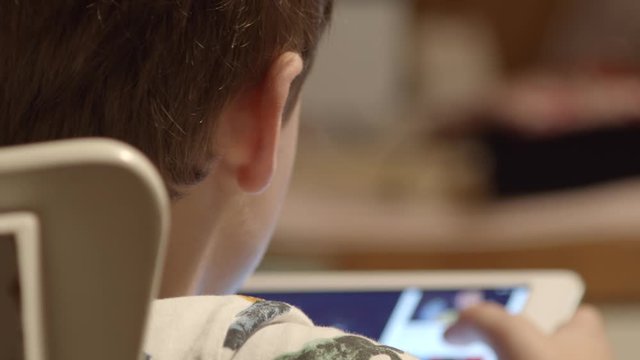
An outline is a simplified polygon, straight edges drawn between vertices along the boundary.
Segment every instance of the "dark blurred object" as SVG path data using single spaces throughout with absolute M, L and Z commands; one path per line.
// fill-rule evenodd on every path
M 494 160 L 493 179 L 496 195 L 502 197 L 568 189 L 636 176 L 640 175 L 640 158 L 634 155 L 640 153 L 640 126 L 630 126 L 583 131 L 553 137 L 529 138 L 502 131 L 489 132 L 482 136 L 488 146 Z M 638 124 L 640 119 L 635 119 Z
M 594 71 L 572 76 L 549 73 L 539 73 L 513 80 L 505 85 L 484 107 L 485 114 L 475 118 L 472 122 L 488 147 L 493 161 L 493 189 L 498 196 L 510 196 L 568 189 L 601 183 L 640 175 L 640 160 L 633 156 L 640 150 L 640 75 L 632 72 L 623 74 L 609 75 Z

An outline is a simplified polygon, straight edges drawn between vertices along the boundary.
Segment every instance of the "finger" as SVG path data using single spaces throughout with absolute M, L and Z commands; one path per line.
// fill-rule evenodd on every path
M 578 309 L 573 317 L 570 321 L 563 325 L 556 331 L 556 335 L 562 336 L 568 334 L 574 335 L 579 334 L 604 335 L 605 332 L 604 327 L 604 320 L 600 312 L 594 306 L 588 305 L 583 305 Z
M 539 354 L 542 348 L 546 345 L 547 339 L 545 335 L 531 323 L 522 317 L 509 314 L 501 305 L 490 303 L 485 303 L 461 312 L 458 321 L 444 334 L 447 340 L 455 344 L 467 343 L 479 339 L 488 342 L 502 358 L 530 358 L 530 355 Z
M 575 349 L 580 349 L 584 352 L 588 352 L 593 359 L 613 359 L 613 352 L 606 335 L 604 319 L 599 311 L 593 306 L 586 305 L 580 307 L 572 319 L 557 330 L 551 339 L 557 344 L 561 344 L 570 351 L 575 351 Z
M 579 308 L 572 319 L 557 330 L 553 337 L 555 341 L 567 344 L 573 343 L 577 346 L 581 346 L 580 343 L 588 342 L 592 346 L 601 350 L 603 354 L 610 354 L 611 350 L 607 338 L 604 319 L 599 311 L 595 307 L 586 305 Z
M 521 333 L 534 337 L 542 337 L 544 336 L 532 323 L 521 317 L 510 314 L 500 305 L 495 303 L 482 303 L 461 312 L 459 317 L 455 324 L 447 331 L 447 335 L 452 337 L 456 335 L 456 331 L 471 326 L 477 330 L 481 331 L 485 337 L 504 339 L 508 339 Z

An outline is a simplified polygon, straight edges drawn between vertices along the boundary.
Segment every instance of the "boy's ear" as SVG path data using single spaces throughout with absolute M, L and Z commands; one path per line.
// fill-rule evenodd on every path
M 252 87 L 241 92 L 226 108 L 222 115 L 220 127 L 217 133 L 217 139 L 222 148 L 222 160 L 241 189 L 246 192 L 253 193 L 262 192 L 270 183 L 276 167 L 277 152 L 284 113 L 289 97 L 291 84 L 303 69 L 303 62 L 299 54 L 291 52 L 286 52 L 279 56 L 271 65 L 263 81 Z

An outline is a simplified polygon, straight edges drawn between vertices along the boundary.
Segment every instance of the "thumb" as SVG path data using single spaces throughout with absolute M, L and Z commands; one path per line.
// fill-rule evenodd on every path
M 564 338 L 579 335 L 583 335 L 593 337 L 604 337 L 605 335 L 603 318 L 599 311 L 594 307 L 589 305 L 582 305 L 576 312 L 572 319 L 560 327 L 556 332 L 556 336 Z
M 533 359 L 539 359 L 544 351 L 547 340 L 544 334 L 531 323 L 522 317 L 509 314 L 502 306 L 494 303 L 484 303 L 463 311 L 456 322 L 445 332 L 445 338 L 450 342 L 456 344 L 463 344 L 480 340 L 487 342 L 498 354 L 501 359 L 516 359 L 520 360 Z
M 552 339 L 557 343 L 563 344 L 572 351 L 580 348 L 583 353 L 592 355 L 592 359 L 613 359 L 612 350 L 606 335 L 604 319 L 597 309 L 591 306 L 583 305 L 577 311 L 572 319 L 557 330 Z

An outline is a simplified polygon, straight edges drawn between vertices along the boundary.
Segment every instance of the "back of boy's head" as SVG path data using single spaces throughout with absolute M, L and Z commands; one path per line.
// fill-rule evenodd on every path
M 216 155 L 211 147 L 211 138 L 216 126 L 216 120 L 225 105 L 242 89 L 260 82 L 274 58 L 286 50 L 300 53 L 305 63 L 303 74 L 293 84 L 289 103 L 294 103 L 320 37 L 330 17 L 332 0 L 101 0 L 96 1 L 60 0 L 17 0 L 0 2 L 0 146 L 73 137 L 102 136 L 119 139 L 138 147 L 157 165 L 172 192 L 179 186 L 196 183 L 205 176 Z

